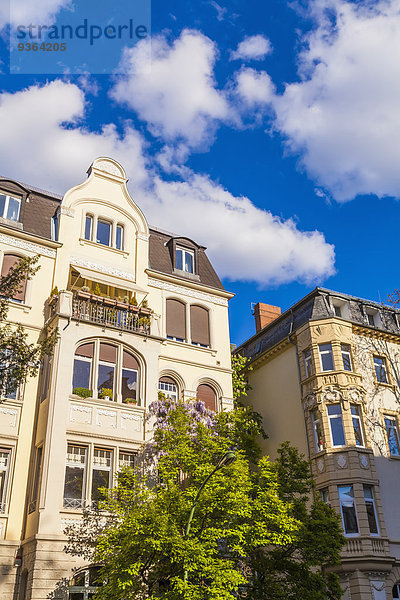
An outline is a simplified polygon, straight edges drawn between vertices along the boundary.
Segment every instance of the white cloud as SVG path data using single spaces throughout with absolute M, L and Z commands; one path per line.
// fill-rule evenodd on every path
M 2 137 L 1 166 L 2 174 L 47 189 L 66 191 L 71 184 L 80 182 L 89 163 L 97 156 L 110 155 L 121 161 L 132 175 L 137 183 L 143 182 L 146 175 L 145 161 L 143 157 L 142 140 L 138 132 L 127 124 L 123 136 L 119 135 L 114 124 L 104 125 L 99 133 L 91 132 L 84 127 L 82 120 L 85 115 L 86 100 L 83 91 L 73 84 L 57 80 L 42 87 L 33 86 L 13 94 L 7 93 L 0 94 L 0 129 Z M 70 127 L 64 128 L 63 123 L 67 123 Z
M 249 68 L 243 68 L 236 73 L 235 76 L 236 83 L 235 90 L 239 96 L 248 106 L 253 107 L 257 105 L 267 104 L 271 103 L 274 98 L 275 92 L 275 87 L 271 80 L 270 76 L 264 71 L 259 71 Z
M 62 8 L 71 6 L 72 0 L 34 0 L 2 0 L 0 7 L 0 29 L 9 22 L 12 26 L 35 24 L 48 24 L 53 22 L 56 14 Z
M 246 60 L 260 60 L 272 52 L 272 47 L 268 38 L 261 34 L 256 34 L 258 35 L 249 36 L 240 42 L 236 50 L 231 53 L 231 60 L 235 60 L 239 59 Z
M 262 286 L 286 283 L 296 280 L 308 283 L 318 281 L 334 273 L 334 249 L 332 245 L 327 244 L 323 235 L 319 232 L 301 232 L 292 220 L 282 220 L 267 211 L 259 209 L 247 197 L 236 197 L 219 185 L 204 176 L 193 174 L 184 182 L 167 182 L 160 179 L 156 179 L 155 196 L 143 198 L 141 204 L 152 223 L 163 223 L 163 228 L 187 235 L 207 246 L 208 252 L 219 275 L 230 279 L 256 282 Z
M 119 134 L 113 124 L 103 125 L 99 132 L 89 131 L 84 125 L 86 102 L 85 94 L 77 85 L 57 80 L 42 87 L 34 86 L 12 94 L 6 93 L 0 94 L 1 167 L 3 174 L 43 188 L 64 193 L 67 189 L 83 180 L 85 171 L 93 159 L 100 155 L 109 155 L 120 161 L 129 175 L 132 194 L 144 211 L 150 223 L 191 237 L 208 246 L 210 256 L 220 275 L 232 279 L 257 282 L 261 285 L 276 284 L 297 280 L 308 282 L 318 281 L 334 272 L 334 250 L 319 232 L 301 232 L 292 220 L 283 220 L 255 206 L 248 198 L 236 197 L 205 176 L 197 175 L 186 169 L 178 171 L 184 181 L 165 181 L 157 173 L 159 157 L 151 158 L 140 134 L 127 122 L 123 135 Z M 166 148 L 164 158 L 173 172 L 173 163 L 181 159 L 185 150 Z
M 370 194 L 400 196 L 400 85 L 399 68 L 400 46 L 400 1 L 395 0 L 372 3 L 357 3 L 338 0 L 321 0 L 310 3 L 318 24 L 306 40 L 306 46 L 299 56 L 301 81 L 287 85 L 283 95 L 275 97 L 273 104 L 277 114 L 275 126 L 287 139 L 287 146 L 292 152 L 300 154 L 303 166 L 316 183 L 328 190 L 339 201 L 349 200 L 358 194 Z
M 124 71 L 128 74 L 119 80 L 111 92 L 112 97 L 118 102 L 126 105 L 136 111 L 140 119 L 146 121 L 152 133 L 168 141 L 181 140 L 191 147 L 197 147 L 211 140 L 215 128 L 220 121 L 229 118 L 229 106 L 222 92 L 216 89 L 213 70 L 217 54 L 216 46 L 210 39 L 196 31 L 184 30 L 171 46 L 162 35 L 139 42 L 134 48 L 125 50 Z M 151 72 L 144 72 L 142 66 L 148 59 L 151 43 Z

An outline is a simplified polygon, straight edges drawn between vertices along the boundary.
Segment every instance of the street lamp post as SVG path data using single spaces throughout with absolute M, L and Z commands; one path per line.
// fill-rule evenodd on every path
M 234 451 L 230 450 L 229 449 L 219 461 L 217 465 L 214 469 L 205 479 L 201 485 L 196 495 L 190 512 L 189 517 L 186 528 L 185 535 L 186 540 L 188 536 L 190 531 L 192 521 L 197 503 L 204 488 L 207 483 L 215 473 L 219 470 L 224 466 L 228 466 L 236 460 L 236 456 Z M 188 571 L 185 567 L 184 576 L 184 583 L 186 583 L 188 578 Z

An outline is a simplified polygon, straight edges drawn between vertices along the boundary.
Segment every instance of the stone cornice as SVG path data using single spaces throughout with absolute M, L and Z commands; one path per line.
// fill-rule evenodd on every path
M 228 299 L 234 297 L 234 294 L 223 289 L 216 288 L 197 282 L 190 280 L 185 280 L 179 277 L 150 269 L 146 269 L 146 272 L 149 276 L 149 281 L 162 281 L 169 282 L 180 287 L 180 291 L 182 292 L 182 288 L 185 288 L 197 290 L 201 292 Z
M 210 302 L 226 307 L 228 306 L 228 296 L 222 297 L 214 292 L 214 288 L 211 294 L 195 287 L 185 285 L 186 282 L 182 285 L 179 280 L 174 279 L 168 280 L 161 280 L 150 277 L 149 276 L 148 285 L 180 295 L 185 295 L 201 301 Z M 210 288 L 206 288 L 204 289 L 210 290 Z M 179 284 L 176 282 L 179 281 Z

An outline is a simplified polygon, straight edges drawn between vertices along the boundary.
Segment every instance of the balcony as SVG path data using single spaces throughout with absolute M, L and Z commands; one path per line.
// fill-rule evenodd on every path
M 150 309 L 137 307 L 111 299 L 91 296 L 87 298 L 78 293 L 73 295 L 72 304 L 72 318 L 81 321 L 97 324 L 106 327 L 111 327 L 129 332 L 142 333 L 147 335 L 150 333 L 151 313 Z
M 146 307 L 136 306 L 110 298 L 103 297 L 84 292 L 78 292 L 62 291 L 56 296 L 51 297 L 48 303 L 47 313 L 49 321 L 57 315 L 69 317 L 80 322 L 90 323 L 109 328 L 113 328 L 124 331 L 149 335 L 151 328 L 152 310 Z

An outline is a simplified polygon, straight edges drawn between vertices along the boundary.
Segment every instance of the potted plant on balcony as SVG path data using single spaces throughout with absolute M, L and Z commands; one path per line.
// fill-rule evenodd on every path
M 87 388 L 82 387 L 78 387 L 73 389 L 73 394 L 81 397 L 82 398 L 87 398 L 92 397 L 92 391 Z
M 77 295 L 79 299 L 88 300 L 90 299 L 90 291 L 89 287 L 85 286 L 83 286 L 79 291 L 78 289 Z
M 152 310 L 148 307 L 148 303 L 147 299 L 144 299 L 141 304 L 140 309 L 140 313 L 144 315 L 150 315 L 152 312 Z
M 108 400 L 112 400 L 113 398 L 113 393 L 112 389 L 106 388 L 101 388 L 99 396 L 101 399 Z
M 137 405 L 137 399 L 133 398 L 127 398 L 123 400 L 124 403 L 132 405 Z
M 135 312 L 133 313 L 138 313 L 139 309 L 135 293 L 131 299 L 131 302 L 129 306 L 130 311 Z
M 94 292 L 91 296 L 91 300 L 95 302 L 99 302 L 99 303 L 103 301 L 103 299 L 101 295 L 101 291 L 99 285 L 100 284 L 96 284 L 94 291 Z
M 111 307 L 113 307 L 116 305 L 116 301 L 115 299 L 110 297 L 111 296 L 107 296 L 103 299 L 104 305 Z
M 123 302 L 121 297 L 118 297 L 117 300 L 116 304 L 118 309 L 126 310 L 127 308 L 127 304 L 124 300 Z

